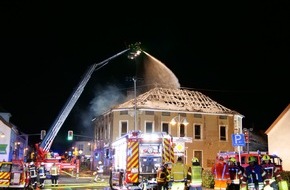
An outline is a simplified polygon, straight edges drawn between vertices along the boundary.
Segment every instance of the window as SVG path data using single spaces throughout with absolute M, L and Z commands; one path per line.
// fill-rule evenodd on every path
M 161 131 L 163 132 L 167 132 L 165 133 L 169 134 L 169 123 L 162 123 L 162 127 Z
M 97 139 L 100 140 L 100 135 L 101 137 L 100 132 L 100 125 L 99 128 L 96 130 L 98 131 L 97 134 Z
M 219 119 L 227 119 L 227 116 L 219 116 Z
M 145 125 L 145 133 L 152 133 L 153 131 L 153 122 L 146 122 Z
M 200 140 L 201 138 L 201 125 L 199 124 L 195 124 L 194 127 L 194 139 Z
M 125 135 L 128 131 L 128 128 L 127 130 L 128 125 L 127 121 L 121 121 L 120 128 L 120 132 L 121 136 Z
M 154 115 L 154 111 L 145 111 L 145 115 Z
M 111 124 L 110 121 L 107 125 L 107 127 L 105 131 L 106 131 L 106 139 L 110 139 L 110 134 Z
M 162 112 L 162 116 L 170 116 L 170 112 Z
M 202 118 L 202 114 L 194 114 L 194 118 Z
M 226 136 L 227 138 L 226 133 L 226 126 L 220 126 L 220 131 L 219 132 L 220 136 L 220 140 L 222 141 L 226 141 L 227 140 Z
M 128 115 L 128 111 L 120 111 L 120 115 Z
M 180 137 L 185 137 L 186 136 L 185 131 L 185 125 L 184 124 L 180 124 L 179 129 Z
M 84 150 L 84 145 L 82 144 L 78 144 L 78 150 Z

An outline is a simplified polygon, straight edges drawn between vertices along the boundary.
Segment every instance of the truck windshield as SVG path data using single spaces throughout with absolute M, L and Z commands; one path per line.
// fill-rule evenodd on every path
M 10 163 L 2 163 L 0 167 L 0 172 L 10 172 L 11 170 L 12 164 Z

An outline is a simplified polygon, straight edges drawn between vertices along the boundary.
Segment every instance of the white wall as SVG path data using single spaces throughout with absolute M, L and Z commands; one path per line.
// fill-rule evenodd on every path
M 268 145 L 269 153 L 272 154 L 277 154 L 283 160 L 282 165 L 284 170 L 286 171 L 290 171 L 290 151 L 289 147 L 290 143 L 290 110 L 288 110 L 278 122 L 272 128 L 269 132 L 268 135 Z
M 11 128 L 6 125 L 1 119 L 0 121 L 0 133 L 4 133 L 5 137 L 0 137 L 0 147 L 1 145 L 0 154 L 0 161 L 6 160 L 4 161 L 9 161 L 10 142 L 11 136 Z

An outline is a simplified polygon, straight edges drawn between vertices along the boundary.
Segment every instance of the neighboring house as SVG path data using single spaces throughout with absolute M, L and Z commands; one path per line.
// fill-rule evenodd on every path
M 26 136 L 21 135 L 16 126 L 11 123 L 10 124 L 10 120 L 11 114 L 6 112 L 0 112 L 0 161 L 10 161 L 13 159 L 21 159 L 25 161 L 26 160 L 27 148 L 27 141 L 28 139 L 24 137 Z
M 4 161 L 10 161 L 12 158 L 13 147 L 11 143 L 11 141 L 12 125 L 5 120 L 5 115 L 3 118 L 1 113 L 0 112 L 0 161 L 6 160 Z
M 268 150 L 269 154 L 276 154 L 281 158 L 283 162 L 282 163 L 283 169 L 286 171 L 290 171 L 290 153 L 289 149 L 290 139 L 290 103 L 284 110 L 272 124 L 266 131 L 265 133 L 268 137 Z
M 105 113 L 94 120 L 96 145 L 98 150 L 107 152 L 110 147 L 111 143 L 121 136 L 130 131 L 135 130 L 140 130 L 144 133 L 157 132 L 166 132 L 172 135 L 175 143 L 185 147 L 181 149 L 174 155 L 184 155 L 186 164 L 189 165 L 193 156 L 198 157 L 202 164 L 203 168 L 211 168 L 214 163 L 218 152 L 236 151 L 237 147 L 232 147 L 232 134 L 237 133 L 242 133 L 242 120 L 244 116 L 233 110 L 227 108 L 219 104 L 203 94 L 197 91 L 191 91 L 182 89 L 158 88 L 154 88 L 149 91 L 139 96 L 124 103 L 117 105 Z M 104 164 L 109 163 L 109 156 L 102 156 L 101 160 Z M 173 124 L 173 120 L 178 123 Z M 184 142 L 185 138 L 187 142 Z
M 91 141 L 74 141 L 73 145 L 73 149 L 76 149 L 78 152 L 78 156 L 83 156 L 87 158 L 89 158 L 94 155 L 92 155 L 93 149 L 93 142 Z M 71 150 L 74 151 L 76 150 Z

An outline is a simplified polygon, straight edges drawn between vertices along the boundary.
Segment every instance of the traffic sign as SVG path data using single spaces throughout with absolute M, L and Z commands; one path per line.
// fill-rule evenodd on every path
M 244 134 L 232 134 L 232 145 L 235 146 L 245 146 L 245 138 Z

